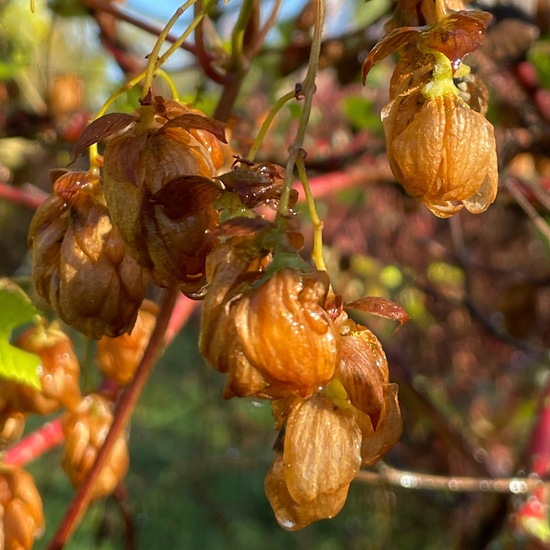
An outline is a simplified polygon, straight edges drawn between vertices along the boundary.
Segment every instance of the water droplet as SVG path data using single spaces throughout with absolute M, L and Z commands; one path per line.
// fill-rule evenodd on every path
M 526 482 L 522 480 L 518 479 L 514 479 L 510 481 L 509 486 L 510 492 L 514 494 L 520 494 L 525 493 L 528 491 L 528 487 Z
M 402 475 L 400 479 L 400 483 L 403 487 L 408 488 L 413 488 L 417 486 L 418 482 L 416 477 L 412 475 Z
M 293 521 L 286 519 L 280 519 L 279 522 L 283 528 L 290 529 L 294 528 L 295 524 Z

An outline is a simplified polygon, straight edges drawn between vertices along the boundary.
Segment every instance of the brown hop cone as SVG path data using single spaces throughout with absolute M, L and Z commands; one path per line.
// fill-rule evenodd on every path
M 156 97 L 142 105 L 133 116 L 115 112 L 94 121 L 83 133 L 76 147 L 77 154 L 96 141 L 112 136 L 104 151 L 104 171 L 106 200 L 114 222 L 136 260 L 151 271 L 154 282 L 163 287 L 177 282 L 184 293 L 191 295 L 202 293 L 205 282 L 204 266 L 206 257 L 215 244 L 207 236 L 218 224 L 218 213 L 213 203 L 221 194 L 221 186 L 212 180 L 223 161 L 220 143 L 225 141 L 223 124 L 205 116 L 199 111 L 187 108 L 172 100 Z
M 251 263 L 246 250 L 232 251 L 229 245 L 219 253 L 214 252 L 208 263 L 211 284 L 203 309 L 200 343 L 201 353 L 215 369 L 229 374 L 225 393 L 226 397 L 253 395 L 274 398 L 290 395 L 309 396 L 329 382 L 334 373 L 339 353 L 339 336 L 323 306 L 328 291 L 329 283 L 325 273 L 313 270 L 307 271 L 285 268 L 262 280 L 264 273 L 250 270 Z
M 8 550 L 30 550 L 33 546 L 35 539 L 41 536 L 44 531 L 44 520 L 42 502 L 31 475 L 19 468 L 5 467 L 0 474 L 0 504 L 2 511 L 0 539 L 0 548 Z
M 67 413 L 63 419 L 62 426 L 65 439 L 64 453 L 62 463 L 63 468 L 75 487 L 79 487 L 85 480 L 96 459 L 98 453 L 106 438 L 113 420 L 110 403 L 98 394 L 90 394 L 82 400 L 80 406 L 74 411 Z M 121 434 L 115 443 L 104 466 L 97 479 L 92 494 L 92 499 L 100 499 L 110 494 L 127 472 L 129 461 L 126 434 Z
M 155 325 L 158 312 L 158 305 L 146 299 L 140 308 L 136 322 L 131 332 L 115 338 L 105 336 L 99 341 L 97 349 L 97 357 L 99 368 L 104 375 L 123 386 L 129 384 L 141 359 Z
M 99 338 L 104 334 L 114 337 L 131 330 L 135 321 L 138 309 L 144 297 L 147 281 L 146 271 L 131 257 L 117 229 L 112 223 L 109 211 L 105 204 L 101 181 L 94 173 L 77 171 L 64 173 L 55 181 L 54 192 L 38 210 L 32 221 L 29 238 L 33 254 L 33 276 L 38 293 L 53 307 L 62 320 L 92 338 Z
M 75 408 L 81 400 L 79 381 L 80 375 L 80 367 L 69 337 L 54 323 L 48 327 L 40 326 L 32 327 L 20 335 L 16 342 L 17 346 L 25 351 L 39 355 L 41 362 L 39 369 L 39 375 L 42 387 L 42 393 L 22 384 L 17 384 L 19 397 L 19 403 L 23 410 L 40 414 L 49 414 L 61 406 L 71 410 Z

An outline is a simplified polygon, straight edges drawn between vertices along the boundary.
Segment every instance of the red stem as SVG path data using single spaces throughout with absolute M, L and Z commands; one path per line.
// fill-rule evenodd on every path
M 0 182 L 0 199 L 4 199 L 16 203 L 21 204 L 35 210 L 44 202 L 48 195 L 36 187 L 29 184 L 25 184 L 21 187 L 14 187 L 4 182 Z
M 64 437 L 61 426 L 61 420 L 58 418 L 41 426 L 41 427 L 30 434 L 6 451 L 3 460 L 4 463 L 21 467 L 34 460 L 46 452 L 62 443 Z

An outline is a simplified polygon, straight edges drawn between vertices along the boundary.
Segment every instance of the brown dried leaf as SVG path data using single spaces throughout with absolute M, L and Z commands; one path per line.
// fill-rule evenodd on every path
M 265 490 L 278 522 L 286 530 L 295 531 L 303 528 L 315 521 L 326 518 L 332 518 L 340 512 L 346 500 L 349 487 L 349 483 L 344 484 L 333 492 L 322 494 L 307 503 L 298 503 L 290 496 L 285 480 L 282 454 L 278 453 L 270 470 L 265 478 Z
M 191 113 L 187 113 L 172 119 L 163 126 L 162 130 L 173 127 L 183 128 L 187 130 L 192 129 L 205 130 L 211 133 L 224 143 L 228 143 L 225 134 L 225 124 L 212 118 L 202 115 Z
M 284 475 L 289 493 L 294 501 L 301 503 L 307 503 L 326 493 L 333 493 L 343 486 L 347 486 L 355 476 L 360 466 L 361 431 L 355 421 L 352 409 L 339 408 L 326 396 L 318 394 L 297 405 L 289 417 L 287 422 L 283 456 L 284 462 Z
M 349 308 L 367 312 L 375 315 L 399 322 L 401 326 L 410 320 L 410 317 L 403 308 L 394 302 L 386 298 L 369 296 L 360 298 L 349 303 L 345 304 L 345 308 Z
M 367 56 L 363 64 L 362 73 L 362 81 L 364 86 L 368 74 L 373 66 L 380 61 L 398 49 L 406 45 L 419 36 L 421 32 L 426 27 L 400 27 L 391 31 L 382 38 L 372 49 Z
M 73 163 L 86 148 L 125 129 L 132 123 L 137 122 L 137 118 L 131 114 L 123 113 L 110 113 L 99 118 L 91 122 L 83 131 L 77 141 L 74 148 L 74 154 Z

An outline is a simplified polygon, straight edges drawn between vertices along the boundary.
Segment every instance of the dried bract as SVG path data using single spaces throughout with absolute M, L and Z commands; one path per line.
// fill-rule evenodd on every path
M 269 276 L 260 271 L 251 271 L 251 265 L 260 263 L 259 255 L 252 263 L 245 250 L 235 251 L 228 245 L 224 254 L 216 252 L 209 260 L 209 271 L 212 275 L 210 288 L 203 311 L 203 320 L 201 332 L 201 352 L 216 369 L 229 374 L 226 390 L 226 397 L 252 395 L 275 398 L 291 395 L 309 396 L 329 382 L 334 374 L 339 353 L 339 335 L 335 332 L 328 314 L 323 307 L 328 289 L 328 280 L 323 272 L 282 269 Z

